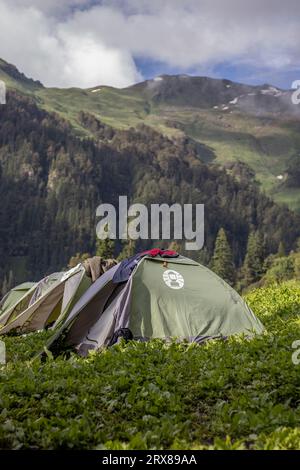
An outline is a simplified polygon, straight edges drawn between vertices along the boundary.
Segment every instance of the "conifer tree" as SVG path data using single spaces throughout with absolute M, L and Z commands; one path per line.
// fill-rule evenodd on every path
M 250 285 L 260 279 L 263 273 L 264 259 L 264 245 L 262 237 L 259 232 L 251 232 L 248 239 L 247 250 L 244 262 L 243 269 L 243 279 L 246 286 Z
M 282 241 L 280 241 L 278 249 L 278 257 L 284 257 L 286 254 L 286 252 L 284 244 Z
M 198 255 L 196 258 L 197 261 L 201 264 L 205 266 L 209 266 L 210 262 L 210 255 L 206 247 L 205 247 L 200 250 Z
M 8 291 L 8 284 L 7 277 L 5 276 L 2 284 L 1 291 L 1 297 L 4 297 Z
M 107 239 L 97 239 L 96 244 L 96 256 L 99 256 L 106 259 L 113 258 L 114 258 L 115 250 L 115 241 L 109 238 L 105 238 Z
M 120 261 L 124 259 L 129 258 L 135 254 L 136 252 L 136 241 L 131 239 L 127 239 L 129 240 L 124 240 L 123 244 L 123 248 L 121 252 L 118 257 L 119 262 Z
M 211 266 L 212 270 L 228 283 L 233 286 L 235 278 L 235 270 L 231 248 L 228 242 L 225 231 L 222 227 L 219 231 L 216 239 L 214 253 L 212 259 Z
M 9 277 L 5 276 L 4 281 L 3 281 L 0 294 L 1 294 L 0 297 L 2 297 L 8 293 L 14 286 L 15 283 L 13 271 L 11 270 L 10 269 L 8 276 Z

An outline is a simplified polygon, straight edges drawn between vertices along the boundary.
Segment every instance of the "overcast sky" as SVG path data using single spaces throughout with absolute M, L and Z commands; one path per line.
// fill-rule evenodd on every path
M 228 78 L 233 80 L 250 83 L 269 83 L 289 88 L 293 80 L 300 79 L 300 0 L 178 0 L 0 0 L 0 57 L 14 64 L 28 76 L 39 80 L 47 86 L 67 87 L 71 86 L 90 87 L 102 84 L 124 87 L 146 78 L 165 73 L 186 73 Z

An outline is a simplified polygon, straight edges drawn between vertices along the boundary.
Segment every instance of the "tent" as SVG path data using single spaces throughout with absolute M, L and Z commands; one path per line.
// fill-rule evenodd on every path
M 80 264 L 74 268 L 66 272 L 55 273 L 48 276 L 43 279 L 28 292 L 26 299 L 10 309 L 0 318 L 0 335 L 5 334 L 13 330 L 24 333 L 42 329 L 53 324 L 58 325 L 64 318 L 84 293 L 91 286 L 91 279 L 86 275 L 85 268 Z
M 27 308 L 36 286 L 36 283 L 27 282 L 22 284 L 15 287 L 6 294 L 3 298 L 0 303 L 0 327 L 5 325 L 9 318 L 15 317 L 26 308 Z
M 144 256 L 135 261 L 133 269 L 126 281 L 119 276 L 124 262 L 111 268 L 90 286 L 66 317 L 46 347 L 53 351 L 62 343 L 77 350 L 80 354 L 86 355 L 90 349 L 95 350 L 112 344 L 121 336 L 141 340 L 156 338 L 170 339 L 175 337 L 182 340 L 201 342 L 209 338 L 227 337 L 231 335 L 244 333 L 249 336 L 263 331 L 263 326 L 237 292 L 209 269 L 192 260 L 182 256 L 171 258 Z

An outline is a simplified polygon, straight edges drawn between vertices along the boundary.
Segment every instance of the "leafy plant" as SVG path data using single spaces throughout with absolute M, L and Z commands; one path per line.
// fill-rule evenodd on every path
M 300 449 L 300 367 L 292 363 L 292 342 L 300 338 L 300 283 L 293 281 L 254 290 L 248 294 L 246 300 L 265 325 L 266 333 L 251 340 L 237 336 L 225 341 L 212 340 L 203 345 L 173 342 L 169 344 L 157 339 L 149 342 L 123 342 L 101 352 L 91 354 L 86 360 L 72 353 L 67 360 L 63 355 L 55 359 L 50 356 L 43 361 L 30 359 L 43 348 L 49 334 L 45 332 L 16 337 L 10 336 L 5 339 L 9 363 L 0 369 L 0 447 L 16 449 L 92 449 L 277 449 Z

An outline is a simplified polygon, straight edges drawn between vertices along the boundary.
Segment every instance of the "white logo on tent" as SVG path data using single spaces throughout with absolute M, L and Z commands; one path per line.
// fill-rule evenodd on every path
M 172 270 L 166 270 L 163 275 L 163 279 L 166 285 L 171 288 L 174 289 L 181 289 L 184 285 L 184 279 L 182 275 L 176 271 Z

